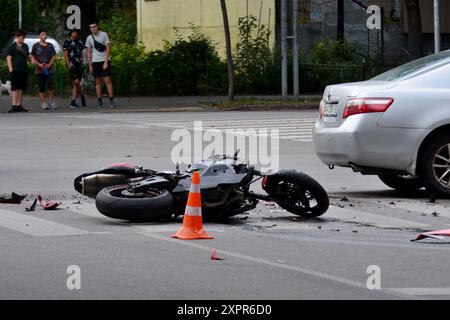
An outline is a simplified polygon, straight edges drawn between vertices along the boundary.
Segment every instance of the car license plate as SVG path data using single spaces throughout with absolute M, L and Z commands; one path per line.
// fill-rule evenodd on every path
M 327 102 L 324 106 L 323 113 L 324 117 L 337 117 L 338 109 L 338 104 L 327 104 Z

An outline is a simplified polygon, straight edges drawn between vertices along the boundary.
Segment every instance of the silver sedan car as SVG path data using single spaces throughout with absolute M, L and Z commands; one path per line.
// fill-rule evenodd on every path
M 400 191 L 409 192 L 424 187 L 436 196 L 450 197 L 450 50 L 408 63 L 384 73 L 368 81 L 327 86 L 320 105 L 320 116 L 315 125 L 313 136 L 316 152 L 320 159 L 331 168 L 337 166 L 352 168 L 355 172 L 378 175 L 385 184 Z

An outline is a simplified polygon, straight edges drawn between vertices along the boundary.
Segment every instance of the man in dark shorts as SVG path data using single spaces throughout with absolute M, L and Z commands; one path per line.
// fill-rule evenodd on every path
M 102 78 L 106 86 L 110 102 L 110 107 L 115 109 L 116 105 L 114 100 L 113 89 L 111 78 L 110 44 L 109 38 L 107 33 L 99 30 L 98 22 L 95 22 L 90 24 L 91 35 L 86 38 L 86 46 L 88 49 L 88 56 L 89 72 L 92 73 L 96 81 L 97 105 L 98 109 L 103 106 L 102 97 Z
M 76 102 L 78 96 L 80 95 L 81 99 L 81 105 L 86 108 L 86 101 L 85 96 L 81 88 L 81 81 L 83 76 L 84 70 L 83 66 L 84 60 L 83 55 L 83 51 L 85 47 L 83 43 L 79 38 L 79 30 L 73 29 L 70 33 L 70 39 L 66 40 L 63 46 L 64 56 L 67 66 L 69 70 L 69 74 L 72 84 L 72 99 L 70 103 L 69 108 L 75 109 L 80 107 Z
M 28 77 L 28 69 L 27 60 L 30 59 L 29 48 L 24 42 L 26 34 L 23 30 L 18 30 L 16 34 L 16 40 L 7 50 L 7 63 L 10 74 L 11 81 L 12 101 L 12 106 L 8 113 L 25 112 L 29 111 L 22 106 L 22 99 L 23 91 L 27 89 Z
M 56 57 L 56 52 L 54 46 L 50 43 L 46 41 L 47 37 L 47 32 L 42 28 L 39 32 L 40 41 L 34 44 L 31 53 L 33 62 L 36 66 L 35 71 L 39 86 L 39 94 L 42 110 L 53 109 L 57 109 L 57 105 L 53 100 L 54 96 L 53 83 L 54 67 L 53 67 Z M 49 103 L 46 102 L 45 97 L 45 91 L 48 90 Z

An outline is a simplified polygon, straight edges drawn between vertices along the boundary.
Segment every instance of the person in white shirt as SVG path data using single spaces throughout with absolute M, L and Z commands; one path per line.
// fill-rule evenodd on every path
M 114 100 L 113 89 L 111 78 L 112 73 L 111 72 L 110 47 L 110 41 L 107 33 L 99 30 L 98 22 L 95 22 L 90 24 L 91 35 L 88 36 L 86 40 L 86 46 L 88 50 L 88 59 L 89 71 L 94 77 L 96 81 L 97 105 L 98 109 L 103 106 L 102 95 L 102 79 L 105 84 L 107 89 L 109 99 L 110 107 L 115 109 L 116 105 Z

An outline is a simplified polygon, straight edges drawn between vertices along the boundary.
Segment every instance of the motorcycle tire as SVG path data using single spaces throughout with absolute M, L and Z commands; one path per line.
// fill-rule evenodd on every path
M 329 198 L 327 193 L 321 185 L 315 180 L 306 174 L 295 171 L 287 171 L 289 172 L 280 173 L 274 176 L 270 187 L 267 191 L 271 197 L 273 197 L 277 204 L 284 209 L 294 214 L 307 218 L 313 218 L 323 215 L 327 210 L 329 206 Z
M 138 222 L 148 221 L 152 221 L 164 218 L 171 218 L 171 212 L 174 202 L 173 195 L 168 191 L 164 189 L 160 190 L 152 190 L 144 194 L 131 197 L 125 195 L 121 193 L 127 189 L 127 185 L 120 185 L 116 186 L 113 186 L 102 189 L 96 196 L 96 208 L 104 215 L 112 218 Z

